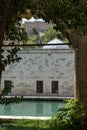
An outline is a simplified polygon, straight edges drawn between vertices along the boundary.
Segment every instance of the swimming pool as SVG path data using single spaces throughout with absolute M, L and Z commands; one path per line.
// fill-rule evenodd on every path
M 3 116 L 42 116 L 49 117 L 55 115 L 57 112 L 57 110 L 65 105 L 65 102 L 61 101 L 22 101 L 21 103 L 17 104 L 1 105 L 0 103 L 0 115 Z

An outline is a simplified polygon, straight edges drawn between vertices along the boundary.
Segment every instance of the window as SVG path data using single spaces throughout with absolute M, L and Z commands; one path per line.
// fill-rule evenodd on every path
M 5 80 L 4 83 L 4 88 L 5 92 L 9 92 L 7 93 L 11 92 L 12 82 L 11 80 Z
M 58 93 L 58 81 L 52 81 L 52 93 Z
M 39 93 L 43 93 L 43 81 L 36 81 L 36 92 Z

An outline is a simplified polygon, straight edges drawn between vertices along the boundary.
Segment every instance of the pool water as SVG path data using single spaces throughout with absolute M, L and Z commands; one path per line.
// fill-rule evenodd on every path
M 22 101 L 21 103 L 17 104 L 1 105 L 0 103 L 0 115 L 9 116 L 44 116 L 49 117 L 55 115 L 57 112 L 57 110 L 65 105 L 65 102 L 59 101 Z

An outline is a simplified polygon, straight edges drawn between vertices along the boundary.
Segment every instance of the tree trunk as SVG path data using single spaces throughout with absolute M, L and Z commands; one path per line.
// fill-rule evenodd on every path
M 5 33 L 7 20 L 9 12 L 9 8 L 10 6 L 11 0 L 3 0 L 4 2 L 2 13 L 0 24 L 0 91 L 1 89 L 1 77 L 3 69 L 2 58 L 2 48 L 4 36 Z
M 76 52 L 75 50 L 75 61 L 76 75 L 76 84 L 75 89 L 76 87 L 75 91 L 76 89 L 75 94 L 76 98 L 80 100 L 78 101 L 81 101 L 85 106 L 87 112 L 87 36 L 83 36 L 85 37 L 79 38 L 78 43 L 78 47 Z
M 85 107 L 87 113 L 87 36 L 80 37 L 80 36 L 74 33 L 68 33 L 68 37 L 70 41 L 72 44 L 73 48 L 75 51 L 75 71 L 76 81 L 74 90 L 75 96 Z

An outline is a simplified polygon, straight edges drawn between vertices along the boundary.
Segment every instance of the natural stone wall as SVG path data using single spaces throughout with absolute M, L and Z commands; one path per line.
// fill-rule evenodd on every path
M 54 49 L 50 50 L 40 49 L 33 49 L 35 50 L 29 49 L 22 49 L 18 54 L 22 59 L 19 63 L 15 63 L 11 65 L 7 66 L 5 72 L 3 72 L 2 79 L 2 88 L 4 88 L 4 81 L 6 80 L 10 80 L 13 82 L 14 88 L 12 88 L 11 96 L 12 95 L 50 95 L 69 96 L 73 96 L 74 94 L 75 73 L 74 51 L 70 49 L 64 50 L 60 50 Z M 36 81 L 43 81 L 43 93 L 41 94 L 36 93 Z M 58 93 L 56 94 L 52 94 L 51 89 L 52 89 L 51 86 L 52 81 L 58 81 L 59 85 L 58 86 Z

